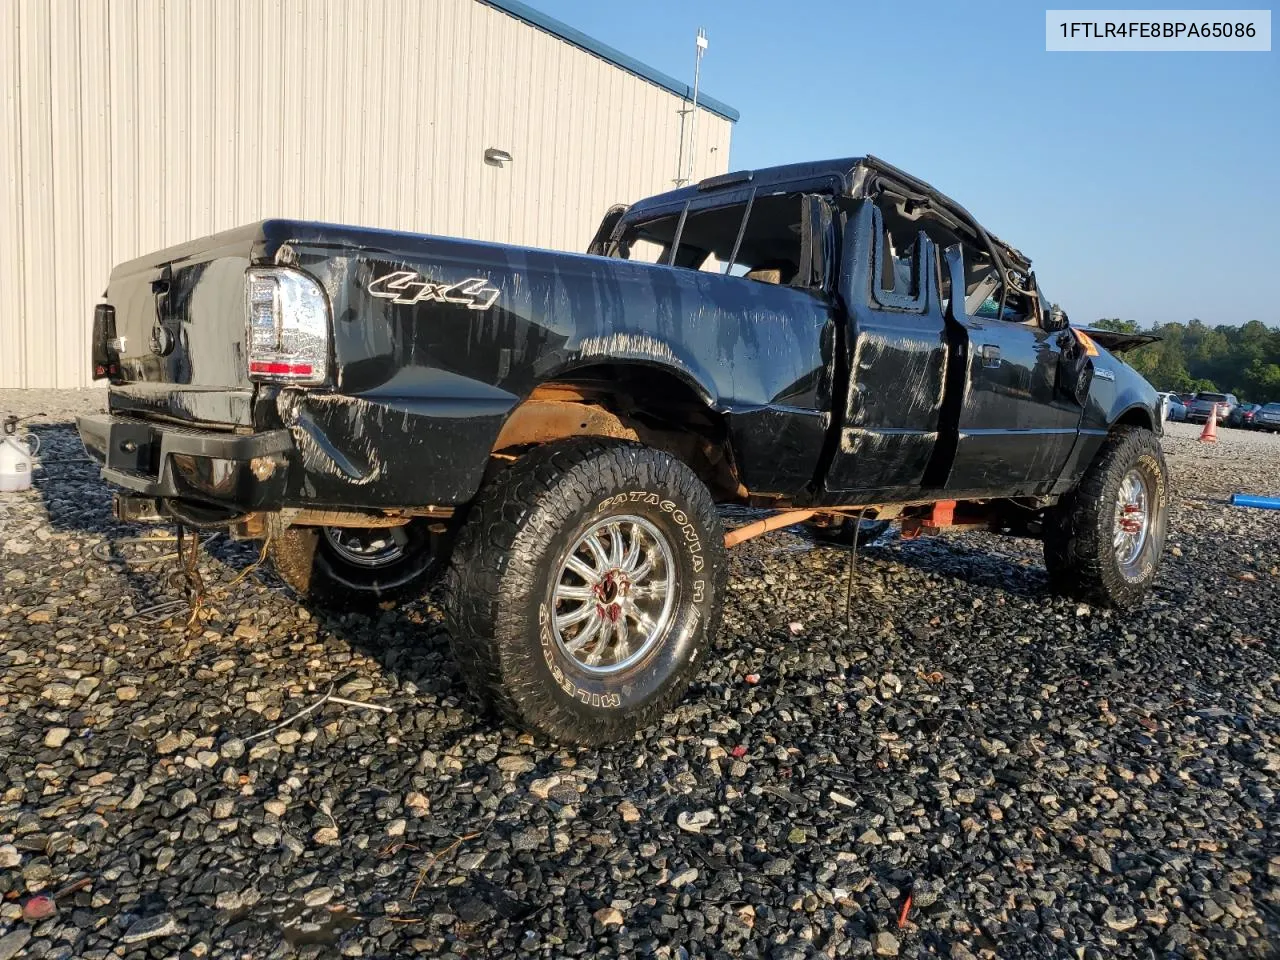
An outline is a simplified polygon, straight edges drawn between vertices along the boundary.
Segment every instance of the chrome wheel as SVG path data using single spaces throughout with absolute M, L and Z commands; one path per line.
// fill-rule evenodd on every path
M 552 597 L 552 632 L 558 646 L 584 670 L 599 675 L 619 672 L 642 660 L 663 638 L 673 617 L 675 572 L 672 550 L 665 536 L 649 521 L 637 516 L 616 516 L 594 523 L 564 554 L 558 566 Z
M 1124 477 L 1119 488 L 1115 510 L 1113 545 L 1117 562 L 1126 577 L 1134 578 L 1140 574 L 1140 562 L 1156 518 L 1156 509 L 1146 475 L 1140 470 L 1132 469 Z
M 354 565 L 369 568 L 382 567 L 400 560 L 404 555 L 408 537 L 403 527 L 371 528 L 352 528 L 324 527 L 323 532 L 326 542 L 344 560 Z

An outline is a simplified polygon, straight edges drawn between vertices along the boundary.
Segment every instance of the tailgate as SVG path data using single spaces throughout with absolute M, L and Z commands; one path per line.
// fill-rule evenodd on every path
M 245 317 L 245 273 L 262 241 L 262 225 L 256 223 L 164 250 L 117 266 L 112 273 L 105 300 L 114 309 L 114 338 L 110 341 L 118 360 L 110 396 L 110 409 L 139 415 L 230 426 L 250 424 L 253 389 L 244 359 Z

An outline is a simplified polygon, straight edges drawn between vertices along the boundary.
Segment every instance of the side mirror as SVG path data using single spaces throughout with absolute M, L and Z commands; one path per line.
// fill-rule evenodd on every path
M 1069 319 L 1065 311 L 1058 304 L 1053 304 L 1044 315 L 1044 326 L 1047 331 L 1053 332 L 1067 329 L 1069 325 Z

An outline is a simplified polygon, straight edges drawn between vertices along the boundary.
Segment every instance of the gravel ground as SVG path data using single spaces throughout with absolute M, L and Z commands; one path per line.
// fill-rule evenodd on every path
M 220 541 L 201 569 L 215 596 L 202 635 L 186 641 L 169 541 L 127 541 L 157 532 L 113 523 L 108 491 L 82 456 L 69 416 L 101 404 L 101 394 L 0 394 L 0 409 L 54 414 L 34 423 L 45 445 L 35 492 L 5 498 L 0 550 L 0 960 L 16 957 L 644 956 L 789 957 L 828 956 L 1267 957 L 1280 941 L 1280 601 L 1280 513 L 1229 508 L 1222 496 L 1236 489 L 1279 494 L 1280 437 L 1224 430 L 1217 446 L 1195 444 L 1196 428 L 1172 424 L 1166 442 L 1177 493 L 1164 572 L 1145 609 L 1124 617 L 1047 595 L 1038 544 L 978 534 L 904 543 L 891 535 L 863 551 L 850 580 L 850 555 L 786 531 L 735 550 L 724 628 L 685 704 L 642 738 L 604 751 L 549 749 L 477 712 L 449 658 L 435 597 L 370 618 L 308 613 L 265 570 L 226 590 L 254 550 Z M 329 692 L 390 711 L 327 702 L 288 727 L 276 725 Z

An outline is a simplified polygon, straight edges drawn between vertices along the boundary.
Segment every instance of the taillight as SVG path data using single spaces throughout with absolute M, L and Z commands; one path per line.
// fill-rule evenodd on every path
M 309 275 L 289 267 L 255 267 L 248 270 L 246 276 L 246 347 L 249 377 L 254 381 L 302 384 L 322 384 L 328 379 L 330 312 L 327 299 L 321 286 Z
M 119 371 L 118 341 L 116 331 L 115 307 L 102 302 L 95 307 L 92 341 L 93 380 L 116 376 Z

